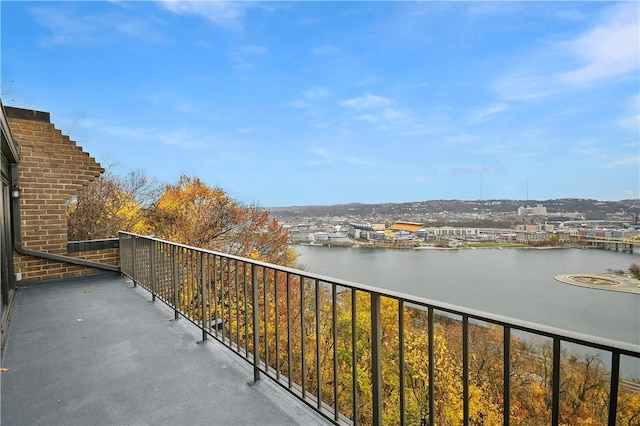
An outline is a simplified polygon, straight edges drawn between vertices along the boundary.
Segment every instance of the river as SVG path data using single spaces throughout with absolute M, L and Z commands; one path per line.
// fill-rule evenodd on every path
M 487 312 L 634 344 L 640 344 L 640 295 L 574 286 L 556 281 L 553 276 L 560 274 L 601 273 L 608 269 L 627 270 L 633 263 L 640 264 L 640 255 L 602 250 L 558 249 L 551 250 L 515 249 L 408 250 L 304 246 L 298 245 L 299 261 L 311 272 L 396 291 Z

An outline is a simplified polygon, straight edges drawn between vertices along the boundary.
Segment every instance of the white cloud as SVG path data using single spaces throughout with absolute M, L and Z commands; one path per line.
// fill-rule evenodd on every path
M 584 63 L 581 67 L 561 74 L 557 77 L 560 81 L 577 86 L 584 86 L 609 78 L 627 74 L 636 71 L 640 68 L 640 22 L 638 18 L 638 4 L 634 2 L 615 6 L 606 16 L 603 23 L 592 29 L 580 37 L 563 45 Z
M 414 111 L 407 109 L 383 108 L 378 111 L 372 111 L 354 116 L 355 119 L 372 124 L 378 130 L 390 133 L 397 136 L 410 136 L 441 133 L 443 129 L 439 123 L 437 118 L 428 118 L 422 117 Z
M 42 42 L 46 45 L 86 43 L 90 43 L 105 39 L 95 29 L 96 24 L 95 19 L 85 16 L 83 17 L 73 16 L 69 10 L 48 8 L 33 8 L 30 11 L 38 23 L 51 31 L 51 35 L 45 38 Z
M 426 175 L 418 175 L 414 177 L 415 182 L 422 185 L 427 185 L 433 183 L 434 179 L 432 176 Z
M 315 154 L 323 159 L 323 160 L 330 161 L 332 157 L 331 157 L 330 153 L 326 150 L 321 148 L 314 148 L 310 151 Z
M 224 135 L 210 133 L 187 128 L 165 129 L 161 129 L 142 127 L 127 127 L 97 122 L 89 122 L 88 125 L 92 127 L 96 133 L 102 133 L 117 140 L 123 140 L 129 143 L 160 144 L 179 148 L 186 150 L 221 147 L 226 146 L 228 142 Z
M 638 19 L 639 7 L 637 2 L 619 3 L 607 9 L 597 17 L 598 23 L 572 38 L 561 41 L 540 41 L 540 47 L 524 51 L 514 59 L 514 66 L 509 69 L 493 83 L 493 87 L 505 100 L 531 100 L 561 93 L 568 90 L 585 88 L 616 78 L 637 78 L 640 67 L 640 23 Z
M 183 112 L 192 114 L 203 110 L 202 108 L 195 103 L 183 98 L 180 94 L 169 91 L 158 91 L 156 92 L 151 92 L 138 95 L 139 99 L 140 99 L 151 104 L 155 107 L 160 107 L 164 108 L 168 107 L 180 112 Z
M 477 123 L 485 121 L 490 117 L 501 112 L 508 110 L 509 106 L 505 103 L 496 103 L 486 107 L 478 109 L 471 111 L 470 116 L 468 121 L 471 123 Z
M 354 119 L 372 124 L 376 129 L 402 136 L 422 135 L 429 133 L 436 133 L 441 130 L 436 125 L 437 117 L 428 118 L 422 117 L 417 113 L 410 109 L 397 107 L 395 101 L 387 98 L 367 93 L 365 95 L 345 100 L 339 103 L 339 105 L 354 111 Z
M 625 128 L 627 128 L 634 131 L 639 131 L 640 129 L 640 114 L 636 114 L 633 116 L 627 117 L 620 120 L 620 125 Z
M 354 165 L 372 165 L 371 161 L 365 158 L 353 156 L 347 156 L 339 154 L 334 154 L 323 148 L 314 148 L 310 151 L 321 159 L 323 163 L 344 163 Z M 319 164 L 319 161 L 311 161 L 310 165 L 311 164 Z
M 616 160 L 603 165 L 602 168 L 609 169 L 615 169 L 633 166 L 638 166 L 640 163 L 640 156 L 635 155 Z
M 286 103 L 286 105 L 294 108 L 303 109 L 308 109 L 313 107 L 314 106 L 310 103 L 299 99 Z
M 81 14 L 70 8 L 58 7 L 54 8 L 48 7 L 36 7 L 30 9 L 30 13 L 38 23 L 49 30 L 50 34 L 40 40 L 43 46 L 105 43 L 113 40 L 115 35 L 121 35 L 129 38 L 142 40 L 150 42 L 164 42 L 165 38 L 150 27 L 149 22 L 131 15 L 120 13 L 117 9 L 110 13 L 101 15 Z
M 359 81 L 355 81 L 353 84 L 356 86 L 360 86 L 361 87 L 366 86 L 370 86 L 374 85 L 382 80 L 380 77 L 373 76 L 371 75 L 366 75 L 368 76 L 363 76 Z
M 267 49 L 263 47 L 254 45 L 246 45 L 238 48 L 236 52 L 237 54 L 245 56 L 258 55 L 262 55 L 267 53 Z
M 244 15 L 250 4 L 249 2 L 234 2 L 218 1 L 214 0 L 210 1 L 195 1 L 167 0 L 160 3 L 164 9 L 176 14 L 191 15 L 201 16 L 216 26 L 233 30 L 240 30 L 244 28 Z
M 628 103 L 629 107 L 629 111 L 628 116 L 624 117 L 620 119 L 619 123 L 622 127 L 627 128 L 633 131 L 638 132 L 640 131 L 640 94 L 639 94 L 632 97 Z
M 397 109 L 385 108 L 375 113 L 369 113 L 356 116 L 357 119 L 381 125 L 391 122 L 398 124 L 408 124 L 414 120 L 414 114 L 410 111 L 405 111 Z
M 230 52 L 229 56 L 234 63 L 236 68 L 248 69 L 253 68 L 255 59 L 263 56 L 267 54 L 268 50 L 262 46 L 252 45 L 244 45 L 237 48 Z
M 466 144 L 478 141 L 480 139 L 478 136 L 466 134 L 467 133 L 460 133 L 453 135 L 449 136 L 446 140 L 449 142 L 456 144 Z
M 368 93 L 365 94 L 365 95 L 340 102 L 340 106 L 352 108 L 359 110 L 363 110 L 376 109 L 388 106 L 392 104 L 391 100 Z
M 621 198 L 637 198 L 639 193 L 640 192 L 636 189 L 626 189 L 628 190 L 623 190 L 619 192 Z
M 494 167 L 475 167 L 473 168 L 456 168 L 452 169 L 452 173 L 457 174 L 471 174 L 490 173 L 494 173 L 498 170 Z
M 304 98 L 305 98 L 310 101 L 318 100 L 327 96 L 328 96 L 329 92 L 325 89 L 321 87 L 312 87 L 314 88 L 310 88 L 303 93 Z
M 356 117 L 356 118 L 360 120 L 372 123 L 376 123 L 379 122 L 381 117 L 375 114 L 362 114 Z
M 591 143 L 583 143 L 578 145 L 572 150 L 576 156 L 591 157 L 602 159 L 605 155 L 600 148 L 595 146 Z
M 533 71 L 529 69 L 525 70 L 518 69 L 509 73 L 498 80 L 493 85 L 494 89 L 499 93 L 502 98 L 513 101 L 522 100 L 528 100 L 545 97 L 558 90 L 549 86 L 550 82 L 548 77 L 540 75 L 532 75 Z
M 293 101 L 287 103 L 286 105 L 296 108 L 309 110 L 307 111 L 311 112 L 317 112 L 316 105 L 314 102 L 318 101 L 329 96 L 329 91 L 321 87 L 311 87 L 306 90 L 300 94 L 300 98 Z
M 329 45 L 326 45 L 322 46 L 318 46 L 312 49 L 312 53 L 315 55 L 332 55 L 336 54 L 341 50 L 336 46 Z

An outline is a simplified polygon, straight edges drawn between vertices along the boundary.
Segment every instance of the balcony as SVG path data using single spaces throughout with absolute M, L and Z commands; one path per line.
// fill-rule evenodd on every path
M 7 424 L 329 424 L 575 424 L 576 419 L 612 425 L 640 420 L 633 407 L 640 399 L 638 384 L 627 381 L 623 371 L 639 363 L 640 347 L 484 313 L 274 265 L 126 233 L 120 233 L 120 263 L 125 279 L 115 276 L 74 280 L 24 287 L 18 297 L 3 360 L 2 387 L 2 421 Z
M 1 372 L 2 409 L 0 419 L 3 425 L 30 424 L 67 424 L 98 425 L 147 424 L 186 425 L 206 424 L 285 425 L 306 424 L 321 425 L 330 423 L 272 382 L 265 379 L 253 384 L 253 372 L 249 365 L 222 346 L 212 341 L 199 344 L 197 329 L 185 319 L 174 321 L 173 311 L 161 303 L 150 303 L 149 292 L 114 274 L 48 282 L 23 287 L 18 295 L 8 334 Z

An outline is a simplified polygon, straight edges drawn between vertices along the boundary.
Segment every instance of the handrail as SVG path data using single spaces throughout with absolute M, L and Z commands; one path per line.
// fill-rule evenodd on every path
M 121 272 L 151 292 L 154 301 L 157 297 L 174 309 L 175 318 L 184 317 L 201 328 L 203 340 L 213 336 L 253 365 L 255 381 L 264 373 L 335 424 L 383 423 L 386 418 L 405 425 L 414 422 L 442 423 L 445 415 L 461 415 L 460 422 L 467 425 L 497 414 L 505 425 L 524 416 L 521 401 L 515 401 L 513 381 L 544 391 L 548 408 L 548 423 L 559 424 L 566 411 L 560 382 L 568 383 L 567 369 L 598 368 L 599 380 L 605 365 L 588 354 L 582 364 L 567 355 L 561 344 L 566 343 L 609 353 L 611 372 L 604 387 L 609 396 L 605 409 L 608 425 L 617 424 L 619 393 L 623 392 L 619 375 L 622 356 L 640 359 L 640 345 L 603 338 L 520 320 L 286 267 L 129 233 L 120 232 Z M 487 381 L 501 382 L 502 395 L 490 403 L 484 400 L 492 393 L 482 388 L 487 383 L 476 383 L 484 372 L 476 371 L 476 358 L 487 355 L 477 348 L 479 341 L 488 346 L 498 343 L 502 354 L 489 360 L 501 364 L 501 373 Z M 458 399 L 448 400 L 438 378 L 448 368 L 455 373 L 452 380 L 459 391 Z M 529 334 L 551 341 L 534 350 L 535 345 L 518 335 Z M 537 371 L 520 371 L 526 365 L 542 365 L 551 372 L 546 377 Z M 454 367 L 437 367 L 448 355 Z M 442 404 L 454 405 L 461 401 L 460 409 L 446 410 Z M 424 357 L 420 362 L 412 359 L 417 353 Z M 416 377 L 428 383 L 420 385 Z M 486 406 L 478 409 L 479 400 Z
M 61 255 L 39 251 L 27 249 L 19 245 L 15 245 L 14 248 L 19 254 L 48 260 L 52 260 L 81 266 L 94 268 L 114 272 L 120 272 L 120 268 L 117 266 L 107 264 L 78 258 L 69 256 Z

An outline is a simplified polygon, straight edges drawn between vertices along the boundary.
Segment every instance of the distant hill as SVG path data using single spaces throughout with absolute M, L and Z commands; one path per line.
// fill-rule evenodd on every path
M 516 214 L 519 207 L 540 204 L 544 205 L 549 213 L 577 213 L 600 212 L 633 218 L 640 213 L 640 199 L 634 199 L 615 201 L 602 201 L 590 199 L 564 198 L 565 199 L 542 200 L 478 200 L 474 201 L 458 200 L 435 200 L 400 203 L 391 203 L 371 204 L 355 203 L 325 206 L 301 206 L 279 207 L 269 209 L 274 216 L 284 219 L 291 218 L 348 216 L 367 217 L 374 217 L 387 216 L 399 219 L 403 217 L 426 217 L 444 213 L 455 214 L 492 214 L 501 215 Z

